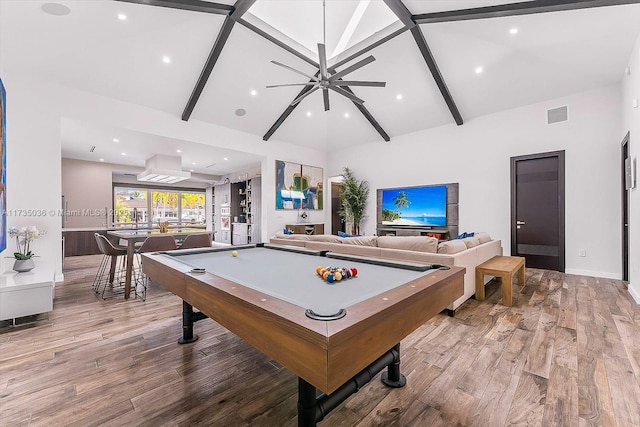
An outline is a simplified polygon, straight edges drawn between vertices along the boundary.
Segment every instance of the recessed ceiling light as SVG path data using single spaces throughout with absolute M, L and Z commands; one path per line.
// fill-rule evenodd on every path
M 257 91 L 255 90 L 251 90 L 250 93 L 252 96 L 256 96 L 257 95 Z
M 119 142 L 119 139 L 118 138 L 114 138 L 113 137 L 112 142 L 117 143 Z
M 192 162 L 192 166 L 193 164 L 195 167 L 196 163 L 197 162 Z
M 479 66 L 475 68 L 475 73 L 477 74 L 481 74 L 483 71 L 483 67 Z
M 240 109 L 236 109 L 235 112 L 236 115 L 241 117 L 242 116 L 246 115 L 246 110 L 242 108 L 238 108 Z
M 176 149 L 177 154 L 178 153 L 182 153 L 182 150 L 180 149 Z
M 190 169 L 190 172 L 194 172 L 194 169 Z
M 514 35 L 518 33 L 518 28 L 514 28 L 516 27 L 512 28 L 509 31 L 510 34 Z
M 100 162 L 104 162 L 105 161 L 104 158 L 100 158 L 99 160 Z
M 399 100 L 403 99 L 403 95 L 401 94 L 397 94 L 396 97 L 397 100 Z
M 344 116 L 345 118 L 349 118 L 349 113 L 345 113 Z
M 167 56 L 163 56 L 162 59 L 162 61 L 166 64 L 170 63 L 171 62 L 171 58 Z
M 56 3 L 46 3 L 42 5 L 42 9 L 45 13 L 56 16 L 62 16 L 67 15 L 71 12 L 70 8 L 62 4 Z
M 127 19 L 127 15 L 123 13 L 119 13 L 117 16 L 118 20 L 125 21 Z
M 126 153 L 124 152 L 121 153 L 122 156 L 126 156 Z
M 309 117 L 311 117 L 312 114 L 309 110 L 307 113 L 306 111 L 306 116 Z
M 223 160 L 228 161 L 228 158 L 226 157 L 223 158 L 225 159 Z

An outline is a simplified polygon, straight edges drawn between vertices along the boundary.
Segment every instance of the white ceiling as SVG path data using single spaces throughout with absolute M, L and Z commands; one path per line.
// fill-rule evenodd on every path
M 0 62 L 2 69 L 170 113 L 180 117 L 223 22 L 225 16 L 104 0 L 58 0 L 72 10 L 68 16 L 52 16 L 41 11 L 45 1 L 0 0 Z M 498 111 L 619 82 L 640 28 L 640 4 L 530 15 L 419 25 L 464 121 Z M 265 85 L 308 82 L 307 78 L 270 63 L 273 59 L 313 75 L 317 69 L 243 26 L 236 23 L 191 118 L 247 132 L 262 137 L 300 91 L 300 86 L 266 89 Z M 455 123 L 409 31 L 368 52 L 377 60 L 348 75 L 349 80 L 387 81 L 386 88 L 364 87 L 351 88 L 392 139 L 396 136 L 432 127 Z M 184 147 L 183 166 L 188 170 L 192 152 L 209 164 L 223 157 L 238 158 L 238 165 L 260 161 L 255 157 L 191 143 L 67 120 L 62 126 L 63 156 L 86 159 L 88 147 L 95 145 L 107 161 L 141 166 L 150 155 Z M 324 112 L 320 91 L 305 98 L 274 134 L 272 139 L 327 150 L 383 139 L 349 100 L 331 91 L 331 111 Z M 245 16 L 249 22 L 262 22 L 261 28 L 273 27 L 299 44 L 300 51 L 317 61 L 315 44 L 322 41 L 322 1 L 258 0 Z M 367 6 L 355 0 L 327 0 L 326 7 L 327 52 L 331 55 L 358 7 L 366 8 L 346 46 L 351 48 L 370 33 L 398 23 L 381 0 L 372 0 Z M 501 4 L 513 1 L 457 0 L 404 0 L 404 4 L 414 14 Z M 121 148 L 110 140 L 120 134 L 132 155 L 120 156 Z M 222 174 L 236 171 L 222 166 L 208 173 Z M 242 107 L 248 113 L 240 117 L 234 112 Z M 126 21 L 117 20 L 117 13 L 126 13 Z M 171 64 L 161 62 L 164 55 L 171 56 Z M 478 65 L 484 68 L 482 75 L 473 72 Z M 516 36 L 508 31 L 517 26 Z

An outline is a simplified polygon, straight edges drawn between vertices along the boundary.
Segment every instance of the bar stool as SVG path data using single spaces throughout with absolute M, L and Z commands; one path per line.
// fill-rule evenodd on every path
M 96 295 L 100 295 L 102 299 L 106 299 L 105 293 L 109 288 L 113 295 L 124 291 L 124 286 L 126 275 L 126 256 L 127 252 L 126 248 L 114 246 L 105 236 L 98 233 L 94 234 L 99 249 L 103 256 L 93 283 L 93 289 Z
M 177 248 L 176 242 L 173 236 L 169 235 L 154 235 L 146 238 L 140 247 L 136 251 L 138 262 L 137 274 L 135 276 L 135 291 L 137 296 L 139 285 L 142 289 L 142 299 L 146 301 L 146 292 L 149 279 L 142 271 L 142 260 L 139 254 L 150 252 L 176 250 Z
M 203 233 L 199 234 L 189 234 L 184 240 L 180 246 L 180 249 L 203 248 L 210 247 L 212 246 L 212 238 L 210 233 Z

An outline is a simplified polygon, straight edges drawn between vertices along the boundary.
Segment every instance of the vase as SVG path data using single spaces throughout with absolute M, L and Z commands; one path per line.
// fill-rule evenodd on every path
M 13 268 L 14 271 L 19 272 L 27 272 L 31 270 L 35 267 L 33 260 L 31 259 L 20 260 L 16 259 Z

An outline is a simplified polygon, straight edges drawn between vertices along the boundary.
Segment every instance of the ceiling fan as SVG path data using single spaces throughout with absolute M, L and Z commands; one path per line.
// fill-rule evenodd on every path
M 354 95 L 353 92 L 343 89 L 343 87 L 354 86 L 385 87 L 386 82 L 364 81 L 351 81 L 343 80 L 342 77 L 376 60 L 371 55 L 344 69 L 331 75 L 328 71 L 326 51 L 325 43 L 318 43 L 319 67 L 319 71 L 313 76 L 289 66 L 273 60 L 271 62 L 277 65 L 285 68 L 302 75 L 310 79 L 308 83 L 297 83 L 265 86 L 269 88 L 288 86 L 310 86 L 311 88 L 303 93 L 291 102 L 291 106 L 297 105 L 305 97 L 322 88 L 325 112 L 330 109 L 328 91 L 332 90 L 346 97 L 356 103 L 363 104 L 364 100 Z M 326 24 L 325 12 L 326 4 L 323 0 L 323 36 L 326 41 Z
M 297 83 L 265 86 L 269 88 L 288 86 L 312 86 L 312 88 L 293 100 L 290 105 L 296 105 L 304 98 L 317 90 L 322 89 L 324 102 L 324 111 L 330 110 L 328 90 L 332 90 L 342 95 L 359 104 L 365 103 L 363 100 L 352 93 L 342 88 L 345 86 L 358 86 L 385 87 L 386 82 L 366 81 L 354 81 L 342 80 L 342 77 L 376 60 L 373 56 L 369 56 L 348 67 L 343 70 L 333 74 L 329 73 L 327 68 L 326 49 L 324 44 L 318 42 L 319 64 L 319 77 L 313 76 L 289 66 L 273 60 L 271 62 L 277 65 L 285 68 L 302 75 L 310 79 L 308 83 Z

